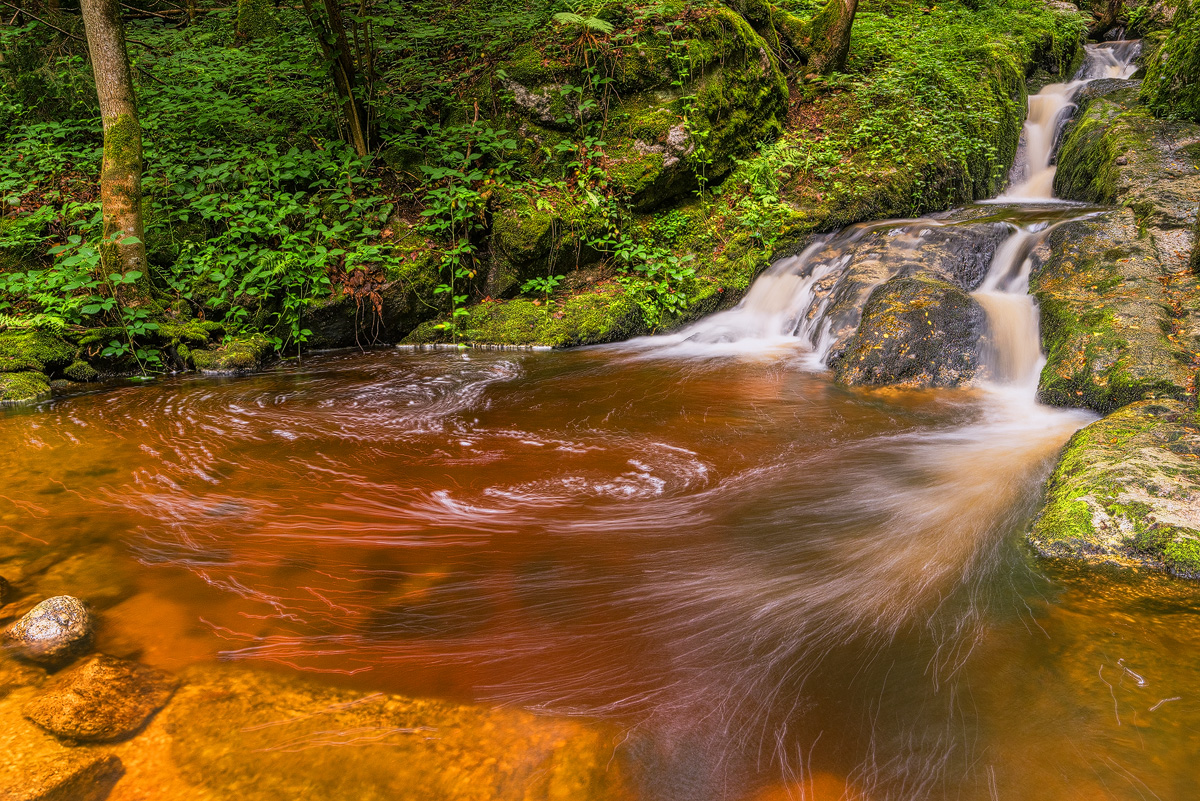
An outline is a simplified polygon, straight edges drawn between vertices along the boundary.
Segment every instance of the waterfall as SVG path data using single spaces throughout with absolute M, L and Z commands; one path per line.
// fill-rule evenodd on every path
M 1027 117 L 1017 158 L 1010 176 L 1010 189 L 997 200 L 1004 201 L 1054 201 L 1053 186 L 1056 169 L 1053 160 L 1058 137 L 1063 125 L 1076 105 L 1075 101 L 1081 89 L 1090 81 L 1106 78 L 1128 78 L 1135 70 L 1134 60 L 1140 51 L 1140 43 L 1135 41 L 1088 46 L 1084 63 L 1070 82 L 1050 84 L 1029 98 Z
M 778 353 L 782 348 L 800 352 L 819 370 L 848 339 L 860 323 L 862 308 L 871 290 L 890 278 L 920 272 L 933 273 L 970 290 L 988 316 L 988 335 L 981 347 L 981 363 L 987 386 L 1012 388 L 1027 402 L 1034 398 L 1042 364 L 1038 310 L 1028 291 L 1033 251 L 1063 215 L 1043 205 L 1060 202 L 1053 195 L 1055 145 L 1081 90 L 1092 80 L 1130 76 L 1141 45 L 1136 41 L 1088 45 L 1084 63 L 1070 82 L 1048 85 L 1031 97 L 1008 192 L 989 202 L 1007 204 L 1010 233 L 993 251 L 979 247 L 978 230 L 988 225 L 966 209 L 933 218 L 875 221 L 817 237 L 799 254 L 776 261 L 755 281 L 737 307 L 713 314 L 676 332 L 627 342 L 619 347 L 660 355 L 708 357 L 733 354 Z M 947 274 L 943 264 L 935 270 L 923 248 L 941 236 L 940 252 L 962 251 L 958 273 Z M 972 270 L 968 260 L 973 251 L 987 254 L 978 271 Z M 947 249 L 944 236 L 959 237 Z M 1043 204 L 1042 211 L 1019 204 Z M 975 242 L 968 238 L 967 230 L 974 230 Z

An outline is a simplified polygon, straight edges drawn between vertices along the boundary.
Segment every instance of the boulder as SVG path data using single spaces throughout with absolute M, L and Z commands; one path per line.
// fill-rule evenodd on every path
M 963 290 L 944 281 L 915 277 L 891 279 L 873 291 L 863 313 L 862 322 L 845 349 L 831 364 L 837 382 L 850 385 L 890 385 L 916 388 L 961 386 L 974 378 L 978 365 L 978 349 L 986 330 L 987 318 L 983 308 Z
M 979 221 L 952 221 L 929 219 L 910 223 L 852 227 L 836 237 L 814 255 L 810 262 L 813 270 L 835 267 L 814 284 L 814 311 L 823 318 L 815 323 L 809 320 L 810 329 L 830 338 L 829 362 L 831 366 L 840 359 L 859 326 L 868 299 L 876 288 L 891 278 L 927 278 L 950 284 L 966 291 L 974 290 L 983 281 L 998 247 L 1012 232 L 1005 224 Z
M 56 666 L 67 662 L 91 648 L 94 635 L 94 622 L 91 614 L 84 602 L 66 595 L 53 597 L 41 602 L 26 614 L 7 628 L 4 634 L 5 645 L 22 658 L 50 666 Z
M 1200 578 L 1200 413 L 1176 400 L 1147 400 L 1131 404 L 1077 432 L 1068 443 L 1050 479 L 1046 493 L 1046 502 L 1027 537 L 1041 555 L 1166 570 L 1181 577 Z
M 1056 405 L 1085 406 L 1106 413 L 1143 398 L 1190 398 L 1200 358 L 1200 277 L 1188 264 L 1197 243 L 1197 199 L 1200 195 L 1200 124 L 1154 119 L 1130 90 L 1121 90 L 1087 102 L 1060 151 L 1055 191 L 1067 199 L 1104 203 L 1120 207 L 1105 215 L 1060 226 L 1049 236 L 1049 257 L 1033 273 L 1030 286 L 1042 309 L 1043 346 L 1048 355 L 1040 386 L 1040 399 Z
M 73 750 L 65 750 L 48 759 L 17 759 L 13 762 L 0 757 L 0 799 L 7 801 L 104 801 L 125 771 L 120 759 L 115 755 Z
M 49 380 L 43 373 L 28 371 L 22 372 L 0 373 L 0 406 L 40 399 L 50 394 L 50 385 Z
M 247 338 L 235 339 L 209 350 L 192 350 L 191 355 L 196 370 L 206 375 L 238 375 L 259 371 L 274 351 L 274 347 L 264 336 L 255 335 Z
M 139 731 L 156 711 L 165 705 L 177 687 L 177 681 L 167 673 L 128 661 L 101 655 L 70 671 L 55 686 L 40 693 L 24 707 L 24 714 L 29 720 L 58 737 L 75 742 L 107 742 L 125 738 Z

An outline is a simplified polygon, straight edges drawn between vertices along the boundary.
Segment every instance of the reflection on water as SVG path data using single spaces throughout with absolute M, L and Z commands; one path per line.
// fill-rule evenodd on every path
M 58 401 L 0 418 L 0 483 L 0 574 L 70 551 L 83 560 L 70 579 L 104 606 L 101 648 L 139 644 L 144 660 L 172 668 L 218 658 L 302 672 L 365 689 L 519 705 L 546 713 L 603 716 L 629 728 L 627 747 L 646 799 L 1187 798 L 1195 772 L 1197 595 L 1189 584 L 1051 574 L 1028 562 L 1019 536 L 1058 447 L 1088 418 L 987 392 L 858 393 L 835 387 L 800 356 L 790 359 L 645 360 L 617 348 L 561 353 L 378 353 L 318 356 L 304 367 L 231 382 L 183 379 Z

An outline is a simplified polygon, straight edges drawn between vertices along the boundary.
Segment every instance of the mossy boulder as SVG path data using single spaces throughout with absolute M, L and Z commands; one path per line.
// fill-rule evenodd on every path
M 1047 486 L 1046 503 L 1029 532 L 1028 539 L 1041 555 L 1167 570 L 1176 575 L 1200 579 L 1200 414 L 1186 404 L 1173 400 L 1135 402 L 1079 431 L 1068 443 Z
M 1145 106 L 1141 106 L 1133 89 L 1123 89 L 1087 101 L 1064 140 L 1058 158 L 1055 188 L 1057 195 L 1068 199 L 1126 206 L 1134 210 L 1140 224 L 1162 228 L 1191 228 L 1196 219 L 1196 206 L 1200 191 L 1200 127 L 1194 123 L 1156 119 Z
M 595 262 L 601 255 L 587 244 L 590 236 L 603 234 L 602 223 L 582 199 L 558 190 L 540 190 L 533 187 L 519 186 L 498 189 L 493 196 L 494 211 L 492 216 L 491 261 L 484 291 L 488 297 L 510 297 L 518 293 L 523 282 L 531 278 L 551 276 L 571 271 Z
M 844 351 L 831 363 L 838 383 L 863 386 L 954 387 L 968 383 L 974 378 L 978 365 L 978 347 L 986 331 L 986 314 L 981 306 L 963 290 L 947 282 L 921 277 L 891 279 L 872 291 L 863 313 L 862 321 Z
M 1153 238 L 1141 234 L 1132 210 L 1122 209 L 1094 219 L 1067 224 L 1055 230 L 1049 238 L 1050 259 L 1032 275 L 1031 290 L 1040 304 L 1042 340 L 1048 358 L 1040 378 L 1039 399 L 1051 405 L 1088 407 L 1104 414 L 1137 400 L 1153 397 L 1187 398 L 1195 372 L 1186 333 L 1179 330 L 1175 304 L 1178 295 L 1195 293 L 1194 279 L 1183 274 L 1179 292 L 1167 281 L 1173 261 L 1165 265 Z
M 190 351 L 195 368 L 200 372 L 209 375 L 236 375 L 258 371 L 275 350 L 271 342 L 261 335 L 253 335 L 248 337 L 233 339 L 213 349 Z
M 603 118 L 606 122 L 604 155 L 595 154 L 619 193 L 630 198 L 635 209 L 646 210 L 665 205 L 703 183 L 716 183 L 729 174 L 739 157 L 780 135 L 788 96 L 786 80 L 769 44 L 737 13 L 716 4 L 690 2 L 660 8 L 661 19 L 648 26 L 617 8 L 611 9 L 618 36 L 631 37 L 624 46 L 602 48 L 588 58 L 601 64 L 607 82 L 599 89 L 589 82 L 579 50 L 569 44 L 574 33 L 557 25 L 514 51 L 497 68 L 492 82 L 511 127 L 519 131 L 522 140 L 549 150 L 574 134 L 580 125 Z
M 43 374 L 39 372 L 18 372 L 14 373 L 0 373 L 0 405 L 12 404 L 35 400 L 48 396 L 51 390 L 49 379 Z
M 66 367 L 63 371 L 63 375 L 72 381 L 83 383 L 97 380 L 99 377 L 99 372 L 87 362 L 82 360 L 76 360 Z
M 1200 345 L 1200 281 L 1187 263 L 1196 246 L 1197 200 L 1200 196 L 1200 125 L 1155 119 L 1128 88 L 1089 101 L 1065 140 L 1060 154 L 1055 190 L 1068 199 L 1117 204 L 1121 207 L 1103 216 L 1066 224 L 1050 234 L 1050 258 L 1032 275 L 1031 288 L 1041 306 L 1043 343 L 1049 357 L 1041 377 L 1040 398 L 1055 405 L 1084 406 L 1106 413 L 1132 402 L 1152 397 L 1185 399 L 1193 394 Z
M 467 308 L 468 313 L 457 318 L 458 332 L 456 337 L 433 321 L 422 325 L 404 340 L 405 344 L 428 344 L 454 341 L 511 346 L 533 346 L 566 347 L 614 341 L 648 333 L 641 309 L 634 298 L 617 285 L 609 283 L 585 292 L 550 302 L 520 298 L 507 301 L 484 302 Z
M 326 300 L 306 310 L 303 325 L 311 331 L 306 347 L 327 348 L 370 345 L 382 342 L 396 342 L 442 310 L 434 302 L 440 297 L 433 292 L 442 281 L 440 254 L 431 242 L 407 230 L 396 245 L 402 254 L 399 264 L 387 272 L 360 271 L 346 277 L 346 281 Z
M 75 360 L 76 347 L 54 334 L 37 330 L 17 330 L 0 333 L 0 373 L 24 371 L 33 371 L 53 373 L 65 367 Z

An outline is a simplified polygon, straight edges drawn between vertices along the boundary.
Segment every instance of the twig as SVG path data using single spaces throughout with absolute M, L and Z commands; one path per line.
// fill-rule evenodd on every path
M 70 38 L 88 44 L 86 39 L 63 29 L 36 16 L 26 9 L 20 8 L 5 0 L 0 0 L 0 4 L 16 10 L 18 15 L 24 14 L 50 28 Z M 134 65 L 135 69 L 145 76 L 161 84 L 166 83 L 138 65 Z M 129 41 L 140 44 L 153 52 L 154 48 L 141 41 L 132 39 L 126 39 Z
M 136 12 L 139 16 L 144 15 L 148 15 L 164 19 L 168 19 L 168 17 L 160 13 L 148 10 L 149 9 L 140 9 L 122 2 L 118 4 L 124 8 Z

